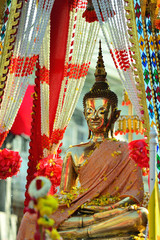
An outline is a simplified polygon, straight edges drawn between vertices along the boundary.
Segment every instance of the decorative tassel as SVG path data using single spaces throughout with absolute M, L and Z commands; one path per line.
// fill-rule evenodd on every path
M 86 9 L 82 16 L 84 19 L 85 17 L 86 22 L 90 22 L 89 23 L 93 22 L 98 21 L 98 19 L 96 13 L 94 9 L 92 10 L 90 10 Z M 104 21 L 104 19 L 102 14 L 101 12 L 102 21 Z
M 142 135 L 144 134 L 145 130 L 143 127 L 143 125 L 139 118 L 136 116 L 127 116 L 124 115 L 120 116 L 120 117 L 117 122 L 118 128 L 115 132 L 115 135 L 119 135 L 118 134 L 122 135 L 130 132 L 132 133 L 136 133 L 136 135 L 140 133 Z
M 86 22 L 90 22 L 89 23 L 93 22 L 98 21 L 97 15 L 95 11 L 94 7 L 92 3 L 92 0 L 88 0 L 87 7 L 82 16 L 84 19 L 85 17 Z M 115 14 L 115 11 L 107 10 L 106 11 L 109 18 L 111 16 L 112 18 Z M 104 22 L 104 18 L 102 13 L 100 9 L 100 11 L 101 17 L 103 22 Z
M 131 102 L 128 96 L 128 94 L 125 90 L 122 103 L 122 106 L 126 105 L 127 107 L 130 103 L 131 105 Z

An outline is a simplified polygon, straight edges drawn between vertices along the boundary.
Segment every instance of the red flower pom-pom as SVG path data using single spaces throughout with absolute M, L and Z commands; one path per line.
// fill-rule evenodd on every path
M 149 171 L 149 158 L 148 156 L 149 152 L 146 147 L 148 146 L 144 139 L 140 139 L 142 140 L 135 140 L 130 142 L 129 145 L 129 149 L 130 151 L 129 156 L 137 163 L 139 167 L 141 167 L 143 175 L 147 175 Z
M 11 177 L 17 174 L 19 171 L 21 164 L 22 161 L 20 156 L 19 153 L 11 150 L 9 150 L 5 148 L 6 149 L 0 150 L 0 179 L 6 179 L 7 177 Z
M 52 154 L 47 157 L 40 160 L 37 166 L 37 171 L 35 175 L 36 176 L 44 176 L 51 180 L 52 186 L 52 188 L 53 194 L 57 192 L 56 188 L 60 185 L 61 178 L 61 174 L 63 161 L 60 156 L 54 155 Z

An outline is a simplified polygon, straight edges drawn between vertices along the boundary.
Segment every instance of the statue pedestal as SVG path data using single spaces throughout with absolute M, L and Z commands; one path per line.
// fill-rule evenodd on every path
M 84 238 L 82 239 L 83 238 L 73 239 L 72 240 L 134 240 L 134 238 L 130 236 L 125 236 L 127 237 L 120 237 L 106 238 Z M 63 240 L 70 240 L 70 239 L 63 238 L 65 239 Z
M 133 235 L 132 236 L 120 237 L 106 238 L 107 237 L 103 238 L 92 238 L 78 239 L 76 240 L 131 240 L 135 239 L 132 237 Z

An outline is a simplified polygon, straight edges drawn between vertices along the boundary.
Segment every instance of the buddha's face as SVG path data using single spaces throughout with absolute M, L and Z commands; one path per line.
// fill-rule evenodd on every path
M 90 98 L 86 100 L 86 104 L 84 114 L 85 112 L 85 117 L 87 121 L 88 126 L 91 131 L 96 133 L 105 132 L 109 125 L 111 120 L 111 107 L 109 103 L 108 99 L 104 98 Z

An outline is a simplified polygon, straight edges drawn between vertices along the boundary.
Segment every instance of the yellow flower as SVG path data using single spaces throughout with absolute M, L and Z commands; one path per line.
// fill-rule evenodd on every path
M 38 171 L 40 168 L 40 163 L 38 163 L 36 167 Z
M 58 200 L 53 197 L 54 196 L 49 195 L 46 197 L 47 203 L 46 201 L 46 205 L 52 207 L 52 210 L 55 211 L 58 207 Z
M 53 229 L 51 233 L 51 237 L 53 240 L 57 240 L 61 239 L 60 235 L 57 231 L 56 229 Z
M 43 206 L 44 207 L 40 209 L 40 214 L 43 218 L 44 215 L 50 216 L 52 213 L 53 212 L 51 207 Z
M 46 215 L 51 215 L 58 207 L 58 203 L 57 198 L 56 200 L 53 196 L 49 195 L 47 196 L 45 197 L 47 198 L 40 198 L 38 201 L 37 208 L 40 212 L 41 216 Z
M 49 159 L 48 161 L 49 163 L 53 163 L 54 161 L 54 159 Z
M 54 240 L 60 240 L 61 238 L 60 234 L 58 233 L 56 229 L 52 229 L 51 233 L 49 230 L 46 230 L 46 231 L 51 239 Z
M 117 151 L 116 154 L 119 155 L 123 152 L 120 151 Z
M 45 200 L 42 198 L 41 197 L 38 201 L 37 208 L 39 211 L 42 207 L 43 209 L 44 203 Z
M 52 227 L 54 224 L 54 220 L 46 217 L 41 218 L 43 217 L 40 217 L 37 221 L 38 225 L 41 225 L 45 227 Z

